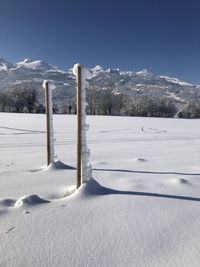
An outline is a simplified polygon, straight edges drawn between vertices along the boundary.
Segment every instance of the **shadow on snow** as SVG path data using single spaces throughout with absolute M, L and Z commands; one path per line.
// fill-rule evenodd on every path
M 95 179 L 91 178 L 92 179 L 88 182 L 90 183 L 85 184 L 84 193 L 87 195 L 95 196 L 112 195 L 129 195 L 134 196 L 151 197 L 155 197 L 169 199 L 183 200 L 192 201 L 200 201 L 200 198 L 195 197 L 183 196 L 173 195 L 165 194 L 153 193 L 147 192 L 129 191 L 117 190 L 108 188 L 103 186 L 98 183 Z
M 173 172 L 167 172 L 157 171 L 159 172 L 153 171 L 147 171 L 131 170 L 117 169 L 101 168 L 95 168 L 92 170 L 97 171 L 102 171 L 119 172 L 131 173 L 146 174 L 152 174 L 161 175 L 159 174 L 164 175 L 174 175 L 191 176 L 200 176 L 200 173 L 189 173 Z

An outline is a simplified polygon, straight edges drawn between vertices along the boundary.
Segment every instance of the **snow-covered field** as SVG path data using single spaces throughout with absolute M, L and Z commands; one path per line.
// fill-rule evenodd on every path
M 91 152 L 91 161 L 93 168 L 93 179 L 87 184 L 82 185 L 79 190 L 70 195 L 74 188 L 76 173 L 75 169 L 76 163 L 76 116 L 54 115 L 54 121 L 56 141 L 55 150 L 59 162 L 53 166 L 45 169 L 46 159 L 45 115 L 13 114 L 0 113 L 0 256 L 0 266 L 78 266 L 83 267 L 106 266 L 142 266 L 160 267 L 165 266 L 200 266 L 200 120 L 163 119 L 124 117 L 101 117 L 87 116 L 90 127 L 88 135 L 88 142 Z

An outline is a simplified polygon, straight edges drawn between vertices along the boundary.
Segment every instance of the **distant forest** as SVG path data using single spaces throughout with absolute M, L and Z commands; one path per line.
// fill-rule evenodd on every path
M 183 118 L 200 118 L 200 103 L 194 101 L 186 103 L 184 107 L 179 111 L 171 98 L 156 98 L 149 96 L 137 96 L 132 97 L 126 94 L 114 92 L 112 88 L 101 89 L 93 87 L 90 87 L 87 91 L 87 103 L 88 101 L 87 112 L 88 115 L 108 115 L 154 117 L 165 117 L 170 118 L 174 117 Z M 44 101 L 39 101 L 37 93 L 35 89 L 16 89 L 16 90 L 0 92 L 0 112 L 8 112 L 31 113 L 44 113 L 45 111 Z M 58 101 L 54 101 L 53 109 L 54 113 L 63 114 L 76 114 L 76 99 L 74 98 L 68 98 Z

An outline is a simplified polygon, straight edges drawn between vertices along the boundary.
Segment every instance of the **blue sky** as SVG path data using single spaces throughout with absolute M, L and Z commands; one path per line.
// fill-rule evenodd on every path
M 106 68 L 119 68 L 123 70 L 140 70 L 145 68 L 156 74 L 163 74 L 180 78 L 200 85 L 200 1 L 196 0 L 125 0 L 121 1 L 117 0 L 28 0 L 0 0 L 0 56 L 12 62 L 16 62 L 26 58 L 41 59 L 49 63 L 57 65 L 65 69 L 72 67 L 74 63 L 79 62 L 89 67 L 93 67 L 98 64 Z

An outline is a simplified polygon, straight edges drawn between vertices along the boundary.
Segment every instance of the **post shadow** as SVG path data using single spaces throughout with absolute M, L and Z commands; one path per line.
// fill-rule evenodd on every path
M 194 201 L 200 201 L 200 198 L 195 197 L 183 196 L 175 195 L 163 194 L 148 192 L 130 191 L 118 190 L 105 187 L 100 184 L 93 178 L 91 178 L 89 182 L 86 184 L 84 193 L 85 192 L 88 195 L 92 196 L 96 196 L 115 195 L 127 195 L 134 196 L 149 197 L 158 198 L 173 199 L 177 200 Z
M 172 172 L 156 171 L 158 172 L 154 171 L 145 171 L 135 170 L 119 169 L 103 168 L 93 168 L 94 171 L 98 171 L 119 172 L 131 173 L 146 174 L 165 175 L 173 175 L 190 176 L 200 176 L 200 173 L 186 173 L 176 172 Z

